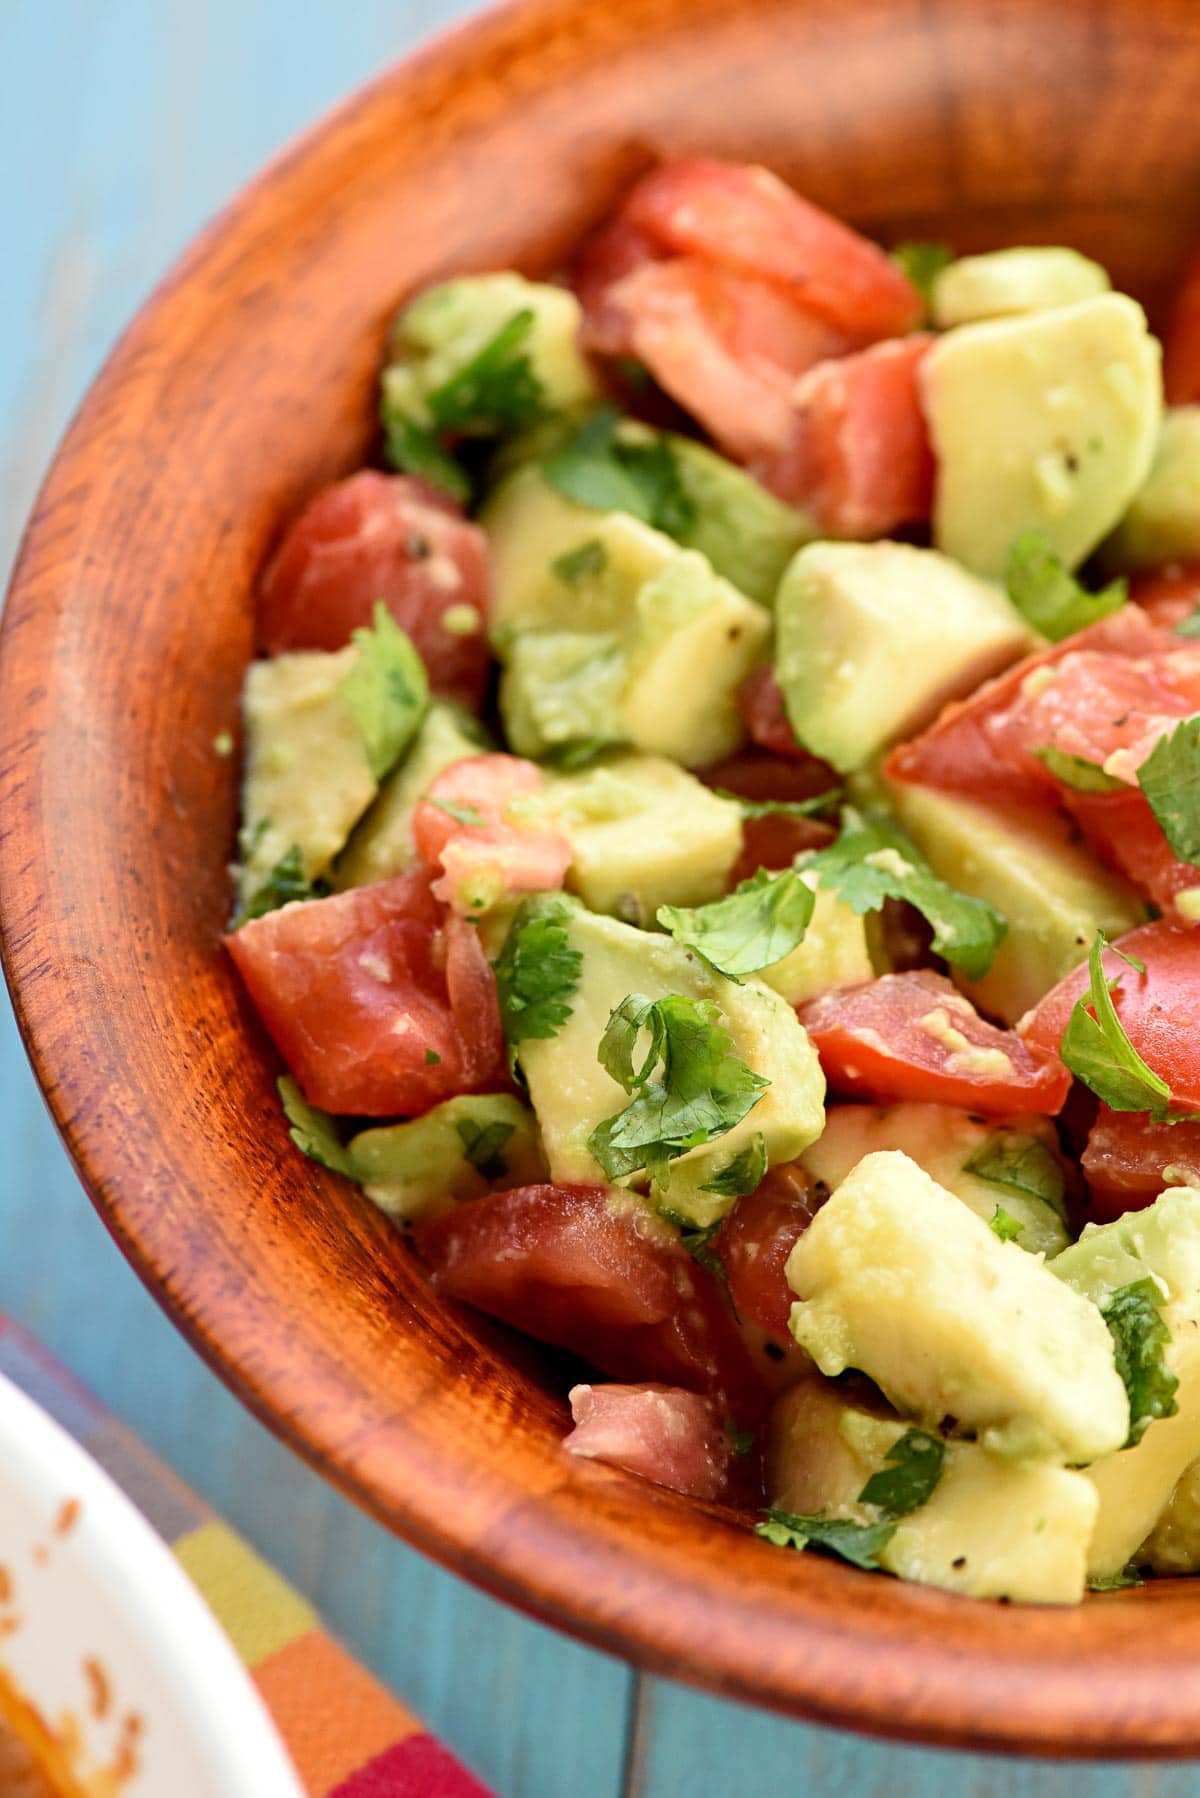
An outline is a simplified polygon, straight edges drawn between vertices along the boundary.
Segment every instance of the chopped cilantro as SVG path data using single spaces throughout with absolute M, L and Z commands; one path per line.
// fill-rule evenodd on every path
M 723 1218 L 704 1226 L 697 1226 L 689 1219 L 667 1207 L 659 1206 L 658 1211 L 660 1216 L 679 1231 L 681 1245 L 693 1260 L 728 1289 L 728 1274 L 723 1260 L 713 1241 L 721 1229 Z
M 761 1133 L 756 1133 L 748 1144 L 722 1169 L 700 1187 L 701 1191 L 724 1197 L 742 1197 L 756 1190 L 765 1176 L 767 1169 L 767 1156 L 765 1138 Z
M 1191 638 L 1200 637 L 1200 604 L 1194 611 L 1186 618 L 1176 625 L 1174 634 L 1184 638 Z
M 497 1120 L 485 1125 L 465 1117 L 456 1123 L 456 1130 L 462 1142 L 466 1159 L 486 1181 L 496 1181 L 509 1171 L 502 1151 L 515 1130 L 512 1124 Z
M 780 961 L 802 942 L 813 912 L 816 894 L 798 871 L 788 869 L 774 874 L 760 868 L 754 876 L 741 882 L 731 895 L 697 908 L 660 906 L 656 914 L 659 923 L 683 946 L 695 949 L 710 965 L 734 980 Z
M 494 968 L 505 1036 L 511 1053 L 522 1040 L 553 1038 L 572 1014 L 571 1001 L 578 988 L 583 959 L 581 953 L 570 945 L 566 921 L 569 912 L 564 902 L 535 899 L 524 901 L 516 914 Z
M 885 1457 L 885 1465 L 870 1477 L 859 1495 L 859 1502 L 878 1506 L 889 1519 L 897 1519 L 913 1512 L 927 1501 L 940 1478 L 946 1446 L 939 1438 L 917 1428 L 908 1428 L 892 1445 Z
M 1138 783 L 1173 853 L 1182 861 L 1200 864 L 1200 714 L 1183 720 L 1171 733 L 1160 738 L 1137 772 Z
M 669 1181 L 669 1160 L 724 1135 L 745 1117 L 770 1083 L 738 1057 L 715 1003 L 673 995 L 655 1001 L 634 993 L 612 1011 L 597 1052 L 602 1067 L 634 1097 L 626 1108 L 599 1123 L 588 1138 L 588 1147 L 610 1180 L 645 1170 L 656 1187 L 665 1190 Z M 633 1065 L 637 1044 L 644 1030 L 649 1032 L 649 1045 L 640 1066 Z M 660 1070 L 659 1081 L 651 1081 L 656 1068 Z
M 294 843 L 270 871 L 260 886 L 237 909 L 228 926 L 231 931 L 278 908 L 295 901 L 305 901 L 328 895 L 329 888 L 324 881 L 311 882 L 304 876 L 302 850 Z
M 798 1515 L 770 1508 L 764 1514 L 768 1522 L 757 1525 L 757 1532 L 778 1546 L 802 1549 L 810 1544 L 836 1554 L 866 1571 L 879 1568 L 878 1556 L 892 1538 L 899 1520 L 927 1503 L 941 1476 L 945 1450 L 943 1441 L 917 1428 L 909 1428 L 895 1441 L 885 1457 L 885 1464 L 870 1477 L 859 1495 L 858 1503 L 876 1506 L 881 1516 L 872 1524 L 815 1515 Z
M 937 278 L 954 259 L 950 246 L 940 241 L 905 241 L 895 246 L 891 252 L 891 258 L 923 297 L 927 312 L 931 309 L 934 285 Z
M 554 574 L 567 585 L 573 586 L 581 581 L 595 577 L 602 573 L 607 565 L 608 557 L 604 543 L 599 538 L 592 538 L 557 557 L 550 564 Z
M 1033 750 L 1033 754 L 1043 761 L 1049 772 L 1063 785 L 1074 791 L 1100 793 L 1113 791 L 1125 784 L 1117 778 L 1106 773 L 1102 766 L 1084 757 L 1064 752 L 1051 744 Z
M 391 407 L 385 397 L 381 413 L 385 436 L 385 458 L 392 467 L 427 480 L 464 505 L 471 498 L 471 483 L 460 464 L 439 446 L 433 433 Z
M 995 1236 L 1002 1242 L 1016 1241 L 1022 1233 L 1024 1226 L 1000 1205 L 997 1205 L 989 1222 L 989 1226 Z
M 575 771 L 591 764 L 601 754 L 614 748 L 619 740 L 614 738 L 593 737 L 576 739 L 564 742 L 547 751 L 539 759 L 542 765 L 564 772 Z
M 427 1048 L 424 1057 L 425 1065 L 429 1066 L 440 1065 L 442 1059 L 439 1053 L 430 1048 Z
M 682 485 L 676 458 L 666 438 L 657 436 L 652 442 L 624 442 L 616 435 L 621 417 L 615 408 L 605 405 L 596 409 L 567 444 L 546 461 L 542 470 L 550 484 L 569 498 L 595 511 L 624 511 L 678 539 L 688 533 L 695 521 L 696 508 Z
M 289 1135 L 293 1143 L 306 1155 L 332 1171 L 354 1178 L 353 1164 L 349 1155 L 338 1137 L 335 1126 L 329 1115 L 309 1105 L 304 1098 L 296 1081 L 288 1075 L 277 1080 L 277 1088 L 289 1126 Z
M 1143 1586 L 1146 1582 L 1135 1563 L 1131 1562 L 1113 1574 L 1089 1578 L 1087 1583 L 1089 1592 L 1102 1593 Z
M 482 826 L 486 820 L 477 808 L 467 805 L 461 805 L 449 800 L 428 797 L 426 802 L 466 827 Z
M 382 780 L 409 746 L 420 725 L 428 705 L 429 691 L 425 667 L 416 649 L 383 602 L 376 601 L 372 628 L 360 628 L 351 633 L 359 655 L 343 681 L 341 690 L 350 705 L 361 732 L 371 771 L 376 781 Z
M 844 789 L 837 787 L 801 801 L 770 800 L 762 801 L 752 800 L 717 786 L 712 789 L 716 796 L 737 805 L 744 822 L 775 816 L 805 818 L 824 815 L 841 802 Z
M 1122 576 L 1097 593 L 1090 593 L 1070 574 L 1050 549 L 1042 533 L 1029 530 L 1018 537 L 1010 548 L 1005 577 L 1009 598 L 1031 626 L 1053 642 L 1060 641 L 1123 607 L 1127 596 L 1127 582 Z
M 1171 1096 L 1169 1086 L 1140 1056 L 1123 1028 L 1112 999 L 1112 989 L 1120 983 L 1121 974 L 1108 981 L 1103 970 L 1103 951 L 1107 945 L 1103 932 L 1098 931 L 1089 956 L 1090 984 L 1075 1004 L 1061 1041 L 1060 1055 L 1067 1068 L 1114 1110 L 1146 1112 L 1159 1121 L 1167 1116 Z M 1141 964 L 1130 963 L 1144 972 Z
M 1130 1430 L 1125 1447 L 1137 1445 L 1151 1421 L 1176 1414 L 1178 1407 L 1175 1395 L 1179 1380 L 1165 1365 L 1163 1351 L 1172 1338 L 1160 1314 L 1164 1296 L 1153 1279 L 1146 1277 L 1115 1289 L 1101 1311 L 1113 1339 L 1116 1366 L 1128 1393 L 1130 1405 Z
M 234 748 L 234 738 L 232 732 L 226 728 L 216 734 L 213 741 L 213 747 L 216 754 L 224 759 L 232 755 Z
M 724 1420 L 723 1429 L 732 1453 L 737 1458 L 743 1458 L 753 1450 L 756 1440 L 755 1431 L 738 1428 L 733 1418 L 728 1417 Z
M 903 900 L 920 912 L 933 928 L 932 950 L 974 980 L 987 972 L 1007 928 L 1004 918 L 989 902 L 960 893 L 936 877 L 925 859 L 908 837 L 891 823 L 863 818 L 851 808 L 845 808 L 839 839 L 826 849 L 806 853 L 800 865 L 817 870 L 821 888 L 833 890 L 857 915 L 880 909 L 888 898 Z
M 802 1550 L 811 1544 L 836 1555 L 862 1570 L 878 1570 L 878 1556 L 887 1545 L 895 1531 L 895 1523 L 890 1521 L 862 1524 L 851 1520 L 799 1515 L 772 1508 L 764 1513 L 766 1520 L 756 1526 L 757 1533 L 773 1545 Z
M 1051 1149 L 1037 1138 L 1010 1130 L 998 1130 L 988 1137 L 964 1165 L 963 1171 L 985 1181 L 1043 1201 L 1057 1212 L 1061 1209 L 1064 1191 L 1064 1178 L 1061 1165 Z

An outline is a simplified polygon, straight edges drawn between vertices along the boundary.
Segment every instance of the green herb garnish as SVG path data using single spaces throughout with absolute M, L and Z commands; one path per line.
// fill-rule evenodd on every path
M 774 874 L 760 868 L 754 876 L 740 883 L 731 895 L 697 908 L 659 906 L 656 919 L 680 945 L 695 949 L 711 966 L 734 980 L 780 961 L 801 943 L 813 913 L 815 894 L 799 872 L 789 869 Z
M 700 1187 L 700 1191 L 724 1197 L 740 1198 L 756 1190 L 765 1176 L 767 1169 L 767 1153 L 764 1135 L 756 1133 L 746 1147 L 707 1182 Z
M 989 1222 L 989 1226 L 995 1236 L 1002 1242 L 1008 1242 L 1018 1240 L 1025 1226 L 1001 1206 L 997 1205 Z
M 1116 1366 L 1128 1393 L 1130 1406 L 1130 1430 L 1125 1447 L 1136 1446 L 1152 1421 L 1173 1415 L 1179 1410 L 1175 1396 L 1179 1380 L 1165 1365 L 1164 1350 L 1172 1340 L 1160 1313 L 1165 1297 L 1153 1279 L 1145 1277 L 1114 1290 L 1101 1311 L 1113 1339 Z
M 380 782 L 398 761 L 418 731 L 428 705 L 429 689 L 425 667 L 414 645 L 382 602 L 375 602 L 372 628 L 357 628 L 351 635 L 358 652 L 355 663 L 343 680 L 341 690 L 355 715 L 373 777 Z
M 601 574 L 607 565 L 608 557 L 604 543 L 597 537 L 582 543 L 574 549 L 563 553 L 551 562 L 551 568 L 555 575 L 567 585 L 573 586 L 584 580 L 594 578 Z
M 931 1495 L 941 1474 L 946 1446 L 941 1439 L 917 1428 L 908 1428 L 893 1444 L 886 1454 L 884 1467 L 871 1476 L 859 1495 L 859 1502 L 876 1505 L 890 1519 L 898 1519 L 911 1513 L 924 1504 Z
M 891 258 L 922 296 L 927 312 L 931 311 L 934 287 L 937 278 L 954 259 L 953 251 L 947 243 L 935 241 L 905 241 L 895 246 L 891 252 Z
M 578 989 L 583 959 L 582 954 L 570 945 L 567 923 L 570 911 L 563 901 L 535 899 L 525 901 L 517 911 L 494 969 L 505 1037 L 511 1053 L 522 1040 L 553 1038 L 572 1015 L 572 1000 Z
M 1031 626 L 1053 642 L 1061 641 L 1119 609 L 1126 603 L 1128 583 L 1122 576 L 1095 594 L 1086 590 L 1051 551 L 1043 535 L 1037 531 L 1022 532 L 1010 548 L 1005 577 L 1009 598 Z
M 277 1088 L 289 1126 L 289 1135 L 293 1143 L 307 1156 L 330 1170 L 351 1178 L 355 1177 L 351 1157 L 341 1142 L 332 1119 L 329 1115 L 309 1105 L 292 1076 L 278 1078 Z
M 1064 752 L 1051 744 L 1033 750 L 1033 754 L 1041 760 L 1055 779 L 1071 790 L 1094 793 L 1112 792 L 1125 784 L 1117 778 L 1108 774 L 1101 765 L 1084 757 Z
M 712 789 L 716 796 L 737 805 L 743 821 L 751 821 L 776 816 L 806 818 L 823 816 L 840 804 L 844 790 L 838 786 L 807 799 L 798 801 L 773 800 L 761 801 L 751 800 L 725 789 L 717 787 Z
M 497 1120 L 485 1125 L 469 1118 L 458 1120 L 455 1127 L 462 1143 L 467 1162 L 488 1182 L 502 1178 L 509 1170 L 502 1152 L 514 1131 L 514 1125 Z
M 1057 1212 L 1061 1212 L 1064 1192 L 1064 1178 L 1061 1165 L 1051 1149 L 1036 1138 L 1009 1131 L 998 1131 L 987 1138 L 964 1165 L 963 1172 L 1044 1202 Z
M 685 537 L 695 523 L 696 507 L 683 487 L 676 458 L 667 439 L 658 436 L 651 442 L 624 442 L 617 436 L 621 416 L 612 406 L 601 406 L 593 412 L 569 442 L 542 465 L 545 477 L 559 492 L 594 511 L 624 511 L 675 538 Z
M 942 1471 L 946 1445 L 938 1438 L 912 1427 L 899 1436 L 885 1456 L 885 1465 L 869 1478 L 857 1502 L 877 1506 L 881 1514 L 878 1521 L 867 1524 L 815 1515 L 801 1515 L 770 1508 L 764 1514 L 767 1521 L 756 1526 L 757 1533 L 775 1545 L 802 1550 L 809 1545 L 827 1550 L 865 1571 L 879 1568 L 878 1556 L 890 1541 L 900 1520 L 925 1504 L 933 1493 Z
M 1172 732 L 1160 738 L 1137 772 L 1138 784 L 1174 854 L 1183 862 L 1200 863 L 1200 714 L 1180 722 Z
M 1103 932 L 1098 932 L 1089 955 L 1089 985 L 1074 1006 L 1061 1041 L 1060 1055 L 1067 1068 L 1114 1110 L 1148 1113 L 1159 1122 L 1167 1116 L 1171 1097 L 1169 1086 L 1140 1056 L 1122 1026 L 1111 996 L 1123 976 L 1106 979 L 1102 956 L 1107 945 Z M 1144 974 L 1144 966 L 1125 956 L 1121 957 Z
M 330 887 L 323 881 L 310 882 L 304 874 L 302 850 L 295 843 L 283 855 L 253 894 L 238 907 L 228 926 L 231 931 L 239 929 L 245 924 L 287 904 L 327 896 Z

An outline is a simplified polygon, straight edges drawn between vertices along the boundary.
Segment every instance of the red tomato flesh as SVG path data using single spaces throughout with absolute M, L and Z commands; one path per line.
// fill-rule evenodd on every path
M 751 739 L 759 747 L 775 755 L 807 763 L 813 759 L 798 741 L 787 714 L 784 696 L 771 666 L 762 666 L 752 671 L 741 684 L 736 695 L 737 709 Z M 837 780 L 831 777 L 831 786 Z
M 1139 787 L 1123 787 L 1107 794 L 1063 793 L 1063 803 L 1092 847 L 1162 911 L 1177 922 L 1183 921 L 1175 908 L 1179 893 L 1200 887 L 1200 869 L 1176 858 Z
M 711 1502 L 722 1496 L 727 1486 L 731 1453 L 729 1438 L 711 1402 L 694 1392 L 659 1384 L 577 1384 L 568 1394 L 575 1426 L 562 1445 L 572 1454 L 604 1461 L 686 1495 Z
M 494 980 L 473 927 L 447 917 L 432 893 L 425 870 L 323 899 L 289 905 L 248 923 L 225 941 L 266 1027 L 310 1104 L 331 1112 L 376 1117 L 416 1115 L 456 1093 L 505 1089 L 509 1084 Z
M 820 994 L 797 1009 L 816 1048 L 832 1089 L 877 1100 L 907 1099 L 935 1101 L 993 1114 L 1024 1112 L 1054 1114 L 1064 1103 L 1071 1080 L 1052 1048 L 1040 1047 L 983 1020 L 946 977 L 927 970 L 918 970 Z
M 1145 1114 L 1113 1111 L 1101 1104 L 1081 1160 L 1096 1221 L 1106 1222 L 1152 1203 L 1167 1185 L 1166 1170 L 1172 1169 L 1172 1179 L 1200 1185 L 1200 1122 L 1158 1123 Z
M 820 1203 L 802 1169 L 790 1164 L 771 1169 L 754 1192 L 738 1200 L 724 1222 L 714 1244 L 727 1273 L 731 1297 L 738 1314 L 758 1324 L 774 1340 L 790 1346 L 788 1323 L 793 1297 L 783 1272 L 792 1247 L 811 1221 Z
M 465 519 L 455 502 L 422 480 L 364 470 L 321 491 L 294 520 L 261 578 L 258 603 L 258 634 L 262 648 L 271 655 L 291 650 L 338 650 L 346 645 L 353 630 L 371 623 L 376 601 L 382 601 L 414 643 L 426 667 L 433 693 L 475 708 L 481 703 L 491 658 L 486 637 L 488 586 L 487 542 L 482 531 Z
M 1138 577 L 1131 583 L 1130 597 L 1156 625 L 1172 632 L 1200 606 L 1200 565 L 1177 565 Z
M 1167 402 L 1173 406 L 1200 402 L 1200 255 L 1190 263 L 1176 298 L 1164 339 L 1164 389 Z
M 440 875 L 432 889 L 456 910 L 469 912 L 494 903 L 506 894 L 560 889 L 573 854 L 570 842 L 559 833 L 540 825 L 529 804 L 545 787 L 545 778 L 535 763 L 503 754 L 484 754 L 455 762 L 435 779 L 414 812 L 413 834 L 421 858 Z

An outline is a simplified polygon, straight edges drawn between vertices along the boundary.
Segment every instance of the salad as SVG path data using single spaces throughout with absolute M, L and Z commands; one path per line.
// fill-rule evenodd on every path
M 380 461 L 317 493 L 283 532 L 256 594 L 260 654 L 245 680 L 243 813 L 228 950 L 288 1070 L 279 1086 L 292 1140 L 403 1227 L 438 1289 L 582 1360 L 566 1449 L 739 1512 L 776 1552 L 812 1551 L 975 1597 L 1049 1603 L 1200 1566 L 1200 263 L 1159 346 L 1139 305 L 1074 249 L 1029 246 L 960 257 L 936 243 L 879 248 L 759 168 L 691 157 L 651 169 L 554 284 L 504 270 L 447 280 L 404 304 L 382 369 Z

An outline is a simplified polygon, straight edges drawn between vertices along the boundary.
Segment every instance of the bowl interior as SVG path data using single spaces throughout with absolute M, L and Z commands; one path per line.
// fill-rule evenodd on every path
M 361 1197 L 293 1152 L 273 1093 L 276 1063 L 219 950 L 236 813 L 235 767 L 213 751 L 218 732 L 236 727 L 238 684 L 252 648 L 251 584 L 283 521 L 319 485 L 369 452 L 375 375 L 388 316 L 402 293 L 448 271 L 512 264 L 547 271 L 643 164 L 661 152 L 700 151 L 762 160 L 884 239 L 944 235 L 960 249 L 1030 239 L 1071 242 L 1103 262 L 1154 311 L 1200 225 L 1200 43 L 1192 0 L 1112 0 L 1086 7 L 1025 0 L 657 0 L 519 0 L 440 41 L 369 88 L 268 171 L 203 238 L 140 315 L 83 406 L 41 495 L 13 587 L 0 652 L 0 924 L 18 1015 L 55 1116 L 110 1229 L 182 1328 L 260 1416 L 389 1525 L 501 1595 L 608 1648 L 681 1676 L 818 1718 L 926 1739 L 1086 1754 L 1200 1751 L 1200 1591 L 1179 1582 L 1097 1600 L 1066 1614 L 970 1604 L 765 1547 L 738 1522 L 559 1452 L 565 1405 L 533 1353 L 434 1296 L 404 1244 Z

